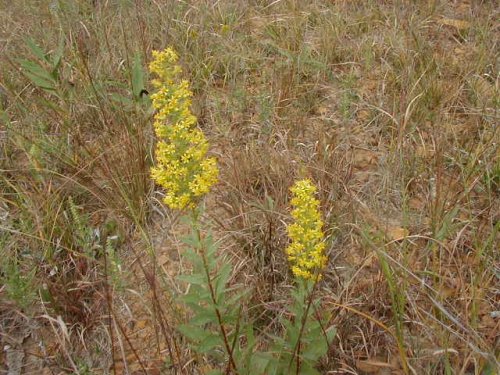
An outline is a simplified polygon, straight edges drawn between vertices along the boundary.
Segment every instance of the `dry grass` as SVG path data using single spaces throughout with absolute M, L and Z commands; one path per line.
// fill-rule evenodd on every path
M 320 291 L 325 311 L 330 311 L 339 335 L 320 369 L 324 374 L 404 373 L 423 374 L 493 374 L 498 372 L 500 267 L 498 245 L 500 191 L 498 9 L 496 1 L 216 1 L 60 1 L 0 0 L 0 151 L 1 343 L 0 366 L 2 373 L 174 373 L 171 358 L 184 364 L 183 373 L 207 373 L 210 367 L 192 353 L 173 330 L 186 313 L 172 304 L 172 297 L 184 291 L 174 278 L 186 265 L 179 262 L 183 224 L 160 203 L 162 191 L 156 191 L 149 178 L 153 140 L 150 103 L 140 91 L 149 89 L 146 68 L 152 49 L 174 46 L 195 92 L 194 109 L 219 161 L 222 179 L 207 201 L 207 213 L 223 251 L 234 261 L 234 284 L 245 284 L 252 292 L 252 310 L 259 329 L 272 333 L 282 311 L 291 279 L 283 250 L 287 243 L 289 187 L 297 177 L 311 176 L 318 184 L 327 230 L 330 261 Z M 30 80 L 23 59 L 38 61 L 45 70 L 55 72 L 52 90 L 42 89 Z M 36 57 L 26 38 L 31 38 L 50 58 Z M 61 45 L 62 60 L 56 67 L 50 65 Z

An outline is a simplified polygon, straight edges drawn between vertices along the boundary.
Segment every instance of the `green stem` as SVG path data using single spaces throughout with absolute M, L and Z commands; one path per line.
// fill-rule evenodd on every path
M 314 294 L 319 278 L 319 273 L 315 280 L 312 288 L 309 294 L 304 296 L 304 305 L 307 301 L 306 309 L 301 321 L 301 326 L 296 344 L 295 345 L 289 365 L 289 371 L 291 366 L 294 359 L 296 359 L 296 374 L 299 375 L 300 367 L 300 354 L 301 346 L 300 348 L 301 339 L 303 335 L 307 321 L 310 309 L 312 305 Z M 300 287 L 308 290 L 307 281 L 299 280 L 304 283 Z
M 201 246 L 200 247 L 200 253 L 202 257 L 205 274 L 207 278 L 207 284 L 209 288 L 211 298 L 216 315 L 220 331 L 223 338 L 224 345 L 229 357 L 229 362 L 228 367 L 226 373 L 230 373 L 232 367 L 234 370 L 235 374 L 239 374 L 237 368 L 233 355 L 233 351 L 229 341 L 228 337 L 219 308 L 217 307 L 217 303 L 214 289 L 212 284 L 209 270 L 208 263 L 205 252 L 205 248 L 201 239 L 201 234 L 198 223 L 199 213 L 196 209 L 193 213 L 194 224 L 198 242 Z

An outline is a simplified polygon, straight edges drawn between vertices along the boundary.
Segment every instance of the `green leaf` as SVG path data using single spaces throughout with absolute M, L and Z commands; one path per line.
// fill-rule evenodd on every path
M 202 316 L 206 314 L 210 314 L 215 316 L 215 311 L 212 306 L 205 306 L 197 304 L 191 304 L 189 305 L 188 305 L 193 312 L 194 312 L 195 316 L 199 316 L 200 315 Z M 211 320 L 214 321 L 214 319 Z
M 117 93 L 111 93 L 110 96 L 111 100 L 112 100 L 117 103 L 125 105 L 132 105 L 133 103 L 133 101 L 129 98 L 121 95 Z
M 47 100 L 44 98 L 40 98 L 40 101 L 45 107 L 50 108 L 55 111 L 63 113 L 64 111 L 61 106 L 57 104 L 54 100 Z M 44 151 L 49 152 L 53 152 L 52 143 L 48 143 L 44 149 Z M 49 89 L 48 92 L 57 96 L 57 94 L 53 91 Z
M 196 285 L 193 285 L 190 289 L 188 294 L 180 297 L 180 300 L 184 302 L 185 303 L 193 304 L 197 304 L 211 300 L 210 292 L 207 290 Z
M 335 327 L 330 327 L 326 332 L 328 343 L 329 346 L 333 341 L 336 336 L 337 331 Z
M 214 349 L 223 345 L 223 343 L 220 337 L 216 335 L 211 334 L 204 338 L 197 347 L 197 351 L 201 353 L 206 353 Z
M 274 201 L 271 196 L 270 196 L 266 194 L 266 198 L 267 210 L 272 211 L 270 212 L 274 211 L 275 202 Z
M 488 361 L 484 366 L 482 370 L 481 374 L 486 375 L 492 375 L 497 374 L 496 370 L 498 370 L 497 366 L 491 362 Z
M 207 252 L 207 258 L 210 259 L 214 258 L 217 250 L 217 246 L 215 244 L 212 233 L 210 231 L 206 236 L 204 240 L 204 244 L 206 248 Z
M 36 75 L 34 75 L 28 72 L 25 72 L 26 77 L 30 79 L 34 85 L 35 84 L 38 87 L 45 90 L 50 91 L 55 91 L 55 85 L 50 81 L 45 80 Z
M 188 324 L 184 324 L 177 327 L 179 331 L 183 335 L 190 340 L 194 342 L 199 342 L 203 340 L 208 336 L 211 335 L 209 331 L 208 333 L 204 328 L 202 328 Z
M 41 66 L 38 64 L 29 60 L 20 60 L 20 64 L 24 71 L 25 76 L 29 78 L 35 85 L 43 89 L 48 90 L 55 90 L 55 85 L 56 83 L 52 76 Z
M 204 285 L 208 282 L 207 281 L 205 276 L 200 274 L 195 274 L 191 275 L 180 275 L 176 278 L 180 281 L 186 282 L 190 284 L 199 285 Z
M 209 323 L 213 323 L 216 324 L 217 322 L 217 318 L 215 314 L 211 311 L 207 309 L 203 311 L 199 312 L 196 316 L 191 319 L 189 323 L 193 325 L 200 326 L 202 326 Z
M 229 263 L 225 263 L 221 267 L 217 276 L 215 280 L 215 297 L 217 304 L 222 303 L 224 297 L 226 292 L 226 288 L 225 287 L 227 283 L 231 273 L 232 269 L 231 265 Z
M 198 248 L 199 246 L 199 240 L 197 236 L 194 232 L 194 231 L 187 235 L 182 237 L 181 240 L 183 243 L 193 248 Z
M 321 357 L 326 354 L 328 349 L 328 345 L 325 339 L 320 336 L 315 340 L 309 343 L 302 351 L 302 357 L 311 361 L 315 362 Z
M 306 362 L 303 362 L 300 369 L 300 374 L 303 375 L 321 375 L 321 373 L 315 369 L 312 365 Z
M 59 74 L 58 73 L 59 68 L 61 63 L 64 50 L 64 38 L 60 37 L 58 48 L 55 51 L 52 56 L 52 72 L 51 72 L 53 77 L 58 78 Z
M 238 362 L 241 363 L 244 368 L 253 368 L 251 363 L 254 352 L 256 341 L 254 333 L 252 324 L 244 320 L 243 319 L 241 325 L 243 326 L 241 329 L 242 334 L 244 334 L 246 338 L 246 344 L 242 346 L 236 345 L 235 349 L 236 349 L 233 353 Z
M 32 38 L 29 37 L 25 39 L 25 42 L 33 54 L 37 57 L 42 60 L 47 61 L 45 52 L 36 44 Z
M 203 268 L 203 263 L 202 259 L 198 253 L 191 248 L 189 248 L 184 250 L 183 255 L 186 259 L 190 261 L 196 271 L 202 270 Z
M 275 359 L 270 353 L 257 352 L 252 355 L 251 362 L 251 373 L 256 374 L 268 374 L 268 368 L 271 362 L 272 363 Z
M 242 304 L 247 295 L 252 291 L 249 289 L 242 289 L 230 297 L 225 304 L 230 307 L 234 306 L 236 304 Z M 231 290 L 225 290 L 228 292 Z
M 132 68 L 132 89 L 133 95 L 136 100 L 140 99 L 141 92 L 144 88 L 144 75 L 142 67 L 141 57 L 139 53 L 136 53 L 134 57 L 134 62 Z

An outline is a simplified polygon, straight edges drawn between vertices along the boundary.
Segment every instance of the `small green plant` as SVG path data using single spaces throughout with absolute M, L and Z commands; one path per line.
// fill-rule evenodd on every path
M 3 259 L 0 276 L 1 274 L 2 276 L 0 280 L 5 287 L 5 289 L 9 298 L 17 303 L 20 307 L 24 309 L 28 308 L 36 297 L 35 278 L 36 272 L 36 268 L 34 268 L 29 271 L 24 271 L 20 269 L 20 260 L 15 257 Z
M 370 237 L 367 232 L 363 232 L 364 240 L 373 248 L 380 263 L 381 269 L 387 283 L 391 301 L 391 306 L 394 318 L 393 317 L 395 328 L 395 336 L 397 343 L 400 359 L 405 373 L 408 373 L 408 368 L 405 344 L 404 317 L 405 309 L 405 290 L 404 285 L 399 285 L 404 279 L 400 279 L 395 271 L 387 259 L 387 254 L 377 246 L 376 241 L 381 241 L 380 236 Z
M 73 197 L 68 197 L 68 210 L 70 214 L 67 221 L 72 224 L 73 228 L 73 242 L 79 250 L 82 253 L 89 259 L 93 259 L 97 250 L 101 247 L 96 241 L 93 228 L 88 223 L 88 217 L 80 212 L 80 208 L 74 202 Z
M 105 247 L 106 257 L 106 271 L 108 275 L 110 283 L 115 290 L 119 291 L 123 291 L 126 285 L 125 283 L 125 279 L 121 260 L 117 253 L 116 248 L 116 236 L 111 236 L 106 239 Z
M 60 38 L 59 44 L 56 50 L 50 55 L 44 52 L 31 38 L 26 39 L 26 44 L 37 60 L 20 59 L 19 63 L 22 69 L 23 74 L 36 86 L 48 94 L 53 95 L 60 99 L 66 99 L 65 89 L 61 84 L 61 66 L 64 48 L 64 39 Z

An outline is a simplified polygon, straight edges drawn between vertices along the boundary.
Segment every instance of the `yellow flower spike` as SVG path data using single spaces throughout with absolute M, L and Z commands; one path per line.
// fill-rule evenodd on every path
M 151 169 L 151 175 L 154 181 L 165 189 L 166 193 L 164 201 L 170 208 L 176 209 L 194 208 L 201 197 L 210 191 L 210 188 L 218 181 L 218 170 L 215 158 L 206 158 L 209 146 L 203 132 L 195 127 L 197 120 L 190 110 L 192 94 L 190 90 L 188 81 L 178 79 L 182 69 L 177 65 L 178 57 L 174 50 L 168 48 L 163 51 L 153 51 L 153 60 L 149 66 L 150 72 L 158 78 L 153 80 L 153 84 L 157 90 L 151 97 L 153 106 L 156 110 L 154 121 L 154 128 L 158 141 L 155 152 L 156 160 L 156 166 Z
M 286 250 L 293 274 L 298 278 L 307 279 L 312 279 L 319 276 L 322 269 L 326 266 L 327 258 L 324 253 L 325 247 L 323 228 L 323 223 L 319 209 L 320 202 L 315 198 L 316 188 L 310 179 L 304 179 L 296 182 L 290 190 L 293 194 L 291 201 L 293 208 L 291 215 L 295 221 L 287 227 L 288 234 L 292 242 Z

